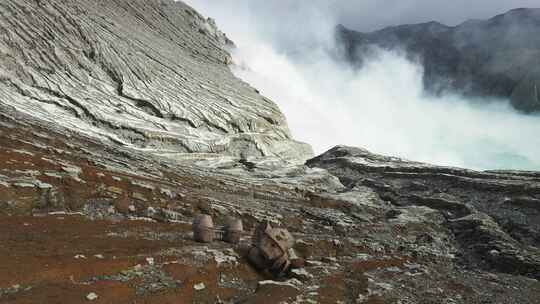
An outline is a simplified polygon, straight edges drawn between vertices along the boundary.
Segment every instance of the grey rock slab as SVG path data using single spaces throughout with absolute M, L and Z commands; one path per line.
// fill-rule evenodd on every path
M 407 241 L 405 248 L 417 255 L 427 255 L 445 257 L 452 259 L 456 258 L 466 264 L 484 269 L 492 269 L 508 273 L 525 275 L 537 279 L 540 265 L 540 215 L 537 206 L 540 195 L 540 181 L 535 172 L 499 171 L 476 171 L 459 168 L 438 166 L 374 154 L 364 149 L 342 146 L 338 146 L 307 162 L 310 167 L 327 169 L 330 174 L 335 175 L 352 193 L 358 185 L 369 188 L 391 204 L 385 216 L 389 223 L 402 227 L 423 226 L 423 232 L 416 234 L 415 239 Z

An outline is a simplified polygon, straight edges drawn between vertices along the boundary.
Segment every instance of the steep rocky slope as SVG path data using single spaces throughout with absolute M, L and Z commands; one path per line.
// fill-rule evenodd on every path
M 310 147 L 291 140 L 285 119 L 274 103 L 258 94 L 255 89 L 235 78 L 227 66 L 231 59 L 225 48 L 233 44 L 217 29 L 211 19 L 205 19 L 184 3 L 171 1 L 119 0 L 108 1 L 10 0 L 0 2 L 0 102 L 44 121 L 99 138 L 135 148 L 176 157 L 184 153 L 217 153 L 240 157 L 251 157 L 277 155 L 293 161 L 311 156 Z
M 400 208 L 422 207 L 436 211 L 442 216 L 441 223 L 453 237 L 460 250 L 458 258 L 463 263 L 489 269 L 540 278 L 540 174 L 536 172 L 514 172 L 510 171 L 478 172 L 448 167 L 440 167 L 419 163 L 411 162 L 396 158 L 380 156 L 358 148 L 337 147 L 324 154 L 309 161 L 308 166 L 324 168 L 336 176 L 350 188 L 363 185 L 373 188 L 381 198 L 398 208 L 387 216 L 396 219 L 409 215 L 407 211 L 401 213 Z
M 358 148 L 337 147 L 303 165 L 280 161 L 286 158 L 297 163 L 309 154 L 309 148 L 289 137 L 284 119 L 275 105 L 232 76 L 224 62 L 230 60 L 223 44 L 231 43 L 205 19 L 183 4 L 157 0 L 137 1 L 28 1 L 10 0 L 0 2 L 2 54 L 0 97 L 0 303 L 447 303 L 537 303 L 540 296 L 540 174 L 535 172 L 481 172 L 423 164 L 374 154 Z M 243 247 L 250 242 L 246 235 L 238 247 L 218 241 L 208 244 L 194 243 L 191 230 L 193 216 L 202 213 L 211 214 L 219 227 L 229 215 L 242 219 L 248 232 L 264 219 L 288 229 L 296 239 L 295 252 L 305 260 L 305 268 L 278 280 L 255 271 L 244 258 Z M 186 162 L 186 152 L 201 152 L 195 163 Z
M 538 237 L 538 172 L 477 172 L 453 168 L 438 167 L 375 155 L 361 149 L 338 147 L 308 162 L 309 167 L 269 170 L 255 165 L 212 169 L 181 165 L 170 159 L 106 145 L 90 137 L 52 129 L 27 116 L 4 110 L 0 116 L 0 160 L 0 242 L 0 302 L 5 303 L 88 303 L 87 296 L 94 292 L 98 297 L 96 303 L 335 303 L 535 303 L 540 296 Z M 203 212 L 211 214 L 219 226 L 230 215 L 241 218 L 249 231 L 261 220 L 269 220 L 289 229 L 297 239 L 295 250 L 306 262 L 305 269 L 279 281 L 256 272 L 245 260 L 241 248 L 217 241 L 211 244 L 198 244 L 192 240 L 190 225 L 193 215 Z M 340 178 L 328 174 L 323 168 Z
M 391 27 L 369 33 L 356 32 L 341 26 L 337 28 L 339 39 L 346 51 L 347 58 L 356 64 L 361 64 L 370 53 L 369 46 L 374 45 L 387 49 L 404 50 L 412 60 L 419 60 L 425 70 L 424 85 L 428 92 L 438 94 L 449 92 L 460 93 L 475 97 L 494 97 L 511 99 L 513 105 L 516 109 L 526 112 L 540 112 L 540 98 L 537 90 L 540 85 L 540 39 L 537 34 L 540 29 L 540 9 L 516 9 L 487 20 L 471 20 L 455 27 L 451 27 L 435 22 Z

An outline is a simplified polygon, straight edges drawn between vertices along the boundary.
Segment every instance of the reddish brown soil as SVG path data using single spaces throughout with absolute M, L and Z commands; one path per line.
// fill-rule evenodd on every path
M 28 291 L 22 291 L 3 297 L 1 303 L 88 303 L 86 296 L 92 291 L 100 297 L 91 303 L 214 303 L 218 298 L 224 300 L 235 298 L 243 298 L 254 291 L 259 280 L 263 279 L 243 260 L 237 266 L 220 268 L 211 260 L 202 266 L 188 262 L 184 264 L 180 261 L 190 258 L 190 252 L 183 254 L 157 254 L 171 248 L 178 252 L 187 246 L 200 246 L 188 239 L 173 242 L 164 240 L 147 240 L 140 237 L 146 233 L 186 235 L 191 226 L 183 224 L 160 223 L 140 221 L 92 221 L 80 216 L 56 215 L 39 217 L 0 217 L 0 289 L 6 289 L 19 284 L 22 288 L 33 287 Z M 145 283 L 138 279 L 122 282 L 107 280 L 91 280 L 105 275 L 114 275 L 133 268 L 136 265 L 147 265 L 146 257 L 153 257 L 161 270 L 173 279 L 182 283 L 176 288 L 171 288 L 160 292 L 137 295 L 135 286 Z M 243 290 L 220 286 L 220 277 L 223 273 L 229 278 L 240 279 L 251 290 Z M 193 286 L 200 283 L 205 283 L 205 289 L 198 291 L 194 290 Z M 247 303 L 257 303 L 250 298 L 246 298 Z M 281 296 L 282 291 L 272 290 Z M 94 255 L 103 255 L 103 260 Z M 86 258 L 75 258 L 83 254 Z M 287 291 L 283 295 L 293 295 Z M 259 293 L 256 297 L 265 297 Z
M 91 221 L 78 216 L 52 216 L 48 217 L 0 217 L 0 288 L 7 288 L 13 285 L 32 286 L 31 292 L 23 292 L 12 298 L 8 298 L 8 302 L 27 303 L 75 303 L 85 301 L 85 295 L 92 291 L 99 295 L 102 303 L 121 303 L 133 297 L 135 292 L 127 286 L 116 282 L 99 282 L 89 285 L 81 284 L 92 277 L 114 274 L 138 264 L 145 264 L 145 256 L 151 256 L 163 249 L 177 247 L 181 244 L 158 240 L 154 241 L 134 238 L 107 237 L 108 233 L 134 232 L 149 230 L 156 232 L 184 232 L 190 228 L 183 225 L 151 223 L 136 221 L 125 221 L 116 223 L 108 221 Z M 83 255 L 87 258 L 76 259 L 75 255 Z M 93 255 L 103 255 L 104 259 L 99 259 Z

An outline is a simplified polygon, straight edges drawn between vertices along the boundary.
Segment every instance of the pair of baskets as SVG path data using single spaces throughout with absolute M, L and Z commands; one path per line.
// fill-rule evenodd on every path
M 233 244 L 238 244 L 240 241 L 244 233 L 242 220 L 234 218 L 228 218 L 224 227 L 216 228 L 210 215 L 201 214 L 196 216 L 193 221 L 192 225 L 194 240 L 198 242 L 206 243 L 210 243 L 217 239 Z

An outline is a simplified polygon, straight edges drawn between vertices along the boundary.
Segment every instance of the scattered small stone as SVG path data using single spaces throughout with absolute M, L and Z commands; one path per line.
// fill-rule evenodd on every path
M 26 183 L 20 182 L 22 183 L 16 183 L 12 185 L 18 188 L 34 188 L 35 186 L 35 185 L 30 183 Z
M 90 301 L 94 301 L 94 300 L 98 299 L 98 295 L 96 293 L 92 292 L 90 293 L 86 296 L 86 299 Z
M 281 282 L 270 280 L 259 281 L 258 284 L 258 288 L 260 288 L 263 286 L 271 285 L 282 286 L 286 286 L 291 287 L 298 290 L 298 284 L 301 285 L 302 285 L 302 283 L 295 279 L 293 279 L 286 282 Z M 292 281 L 295 280 L 297 281 Z
M 489 251 L 489 254 L 492 256 L 497 256 L 501 253 L 497 250 L 493 249 L 494 250 Z
M 356 300 L 356 303 L 358 304 L 365 303 L 368 299 L 368 297 L 362 294 L 359 294 Z
M 144 195 L 138 192 L 133 192 L 131 196 L 132 196 L 132 198 L 140 201 L 147 202 L 148 200 Z M 151 208 L 150 206 L 149 208 Z
M 372 256 L 368 254 L 360 253 L 361 254 L 356 254 L 355 258 L 360 261 L 367 261 L 371 259 L 372 257 Z
M 130 182 L 132 185 L 140 187 L 144 189 L 152 191 L 156 189 L 155 188 L 153 185 L 149 184 L 139 181 L 138 181 L 135 180 Z
M 86 259 L 87 257 L 86 256 L 81 254 L 78 254 L 73 257 L 76 259 Z
M 303 283 L 297 279 L 295 278 L 293 278 L 286 281 L 286 282 L 295 286 L 299 288 L 299 287 L 303 286 Z
M 232 249 L 225 250 L 224 252 L 217 250 L 213 250 L 209 249 L 205 252 L 210 253 L 214 256 L 214 260 L 215 260 L 218 267 L 223 264 L 237 265 L 239 256 Z
M 328 263 L 337 263 L 337 259 L 334 257 L 323 257 L 322 260 L 323 262 Z
M 147 210 L 147 214 L 151 216 L 152 215 L 153 215 L 157 214 L 157 210 L 153 207 L 148 207 Z
M 30 152 L 23 150 L 13 149 L 12 151 L 19 154 L 30 156 L 34 156 L 34 154 Z
M 385 269 L 387 272 L 398 273 L 402 271 L 399 267 L 397 267 L 393 266 L 395 267 L 390 267 Z
M 393 290 L 393 286 L 391 284 L 385 283 L 375 283 L 376 286 L 384 290 Z
M 125 192 L 124 191 L 122 188 L 112 186 L 108 186 L 110 187 L 107 187 L 107 191 L 114 194 L 121 195 Z
M 53 188 L 53 186 L 47 183 L 42 182 L 38 180 L 36 182 L 36 186 L 40 189 L 49 189 Z
M 46 175 L 46 176 L 58 179 L 62 179 L 63 177 L 63 176 L 57 173 L 51 172 L 45 172 L 44 175 Z
M 93 256 L 96 258 L 99 259 L 104 259 L 104 256 L 101 254 L 97 254 Z
M 155 261 L 153 257 L 150 257 L 146 258 L 147 263 L 150 265 L 154 265 L 155 263 Z
M 309 286 L 306 288 L 308 291 L 312 291 L 320 289 L 320 286 L 318 285 L 311 285 L 313 286 Z
M 54 165 L 58 164 L 56 161 L 43 157 L 41 159 L 49 163 Z
M 160 191 L 161 194 L 166 196 L 171 199 L 173 199 L 175 196 L 173 192 L 172 191 L 172 190 L 164 188 L 161 188 Z
M 305 263 L 305 265 L 309 267 L 314 267 L 321 266 L 324 264 L 320 261 L 312 260 L 306 260 Z
M 71 177 L 78 182 L 80 182 L 84 183 L 84 181 L 79 178 L 79 176 L 82 172 L 82 169 L 78 167 L 69 165 L 67 165 L 62 167 L 62 170 L 68 174 Z
M 116 212 L 116 210 L 114 206 L 110 206 L 107 210 L 108 213 L 111 214 L 115 214 Z
M 313 278 L 313 275 L 305 270 L 306 269 L 292 269 L 291 272 L 292 277 L 299 279 L 301 281 L 307 281 Z
M 205 284 L 203 283 L 197 283 L 199 284 L 195 284 L 193 287 L 194 289 L 198 291 L 203 290 L 206 288 Z
M 421 266 L 418 264 L 409 264 L 407 263 L 403 265 L 405 266 L 405 267 L 410 270 L 416 270 L 420 269 Z
M 487 279 L 488 279 L 492 281 L 499 281 L 499 277 L 495 274 L 493 273 L 489 273 L 485 275 Z

